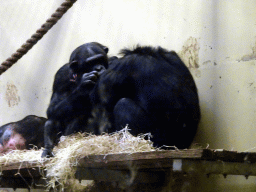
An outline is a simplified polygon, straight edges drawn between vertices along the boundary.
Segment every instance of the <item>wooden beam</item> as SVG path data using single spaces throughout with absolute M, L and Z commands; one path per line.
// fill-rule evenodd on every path
M 76 174 L 76 178 L 82 180 L 115 181 L 119 182 L 131 180 L 138 183 L 153 183 L 162 180 L 168 176 L 171 172 L 183 174 L 185 173 L 192 174 L 196 173 L 209 175 L 214 174 L 233 175 L 256 176 L 256 152 L 241 152 L 221 150 L 199 149 L 191 149 L 189 150 L 177 150 L 145 152 L 126 154 L 90 155 L 79 160 Z M 41 183 L 42 181 L 41 171 L 50 160 L 48 160 L 42 163 L 33 162 L 9 163 L 1 166 L 2 174 L 0 182 L 0 186 L 5 187 L 24 187 L 33 186 L 36 182 Z
M 127 153 L 123 154 L 118 154 L 98 155 L 88 156 L 78 161 L 78 167 L 96 168 L 100 168 L 121 169 L 129 169 L 131 165 L 132 166 L 137 166 L 137 168 L 145 169 L 146 168 L 157 168 L 172 167 L 172 159 L 198 159 L 202 158 L 203 154 L 203 150 L 196 150 L 193 149 L 189 150 L 181 150 L 161 151 L 147 152 L 143 152 L 128 154 Z

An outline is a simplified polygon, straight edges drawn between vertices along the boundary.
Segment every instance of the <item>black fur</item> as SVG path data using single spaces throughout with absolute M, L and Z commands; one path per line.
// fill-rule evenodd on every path
M 48 120 L 45 125 L 45 133 L 44 137 L 45 141 L 45 149 L 42 155 L 43 157 L 48 156 L 53 156 L 52 151 L 53 146 L 55 145 L 61 135 L 68 135 L 75 132 L 84 131 L 87 124 L 88 119 L 91 115 L 92 107 L 90 103 L 89 95 L 95 84 L 100 73 L 102 73 L 108 65 L 107 56 L 108 48 L 96 42 L 92 42 L 80 46 L 73 51 L 70 57 L 70 61 L 58 70 L 55 76 L 53 86 L 53 91 L 50 104 L 47 110 L 47 114 Z M 88 77 L 83 77 L 84 74 L 88 74 Z
M 107 71 L 103 73 L 96 85 L 92 98 L 94 109 L 94 124 L 92 124 L 96 133 L 99 126 L 100 132 L 110 132 L 119 130 L 127 124 L 131 129 L 131 133 L 135 135 L 150 132 L 153 136 L 152 140 L 155 146 L 161 147 L 162 145 L 175 146 L 182 149 L 189 147 L 195 135 L 200 118 L 199 100 L 196 86 L 192 76 L 185 65 L 174 51 L 169 52 L 161 47 L 158 48 L 137 46 L 134 50 L 125 49 L 121 51 L 123 57 L 112 61 Z
M 122 129 L 128 123 L 133 135 L 151 132 L 154 145 L 159 147 L 163 145 L 172 146 L 174 145 L 181 149 L 189 147 L 196 133 L 200 117 L 199 99 L 196 86 L 192 76 L 185 65 L 174 51 L 168 51 L 160 47 L 154 48 L 149 46 L 145 47 L 139 45 L 134 49 L 125 49 L 121 51 L 122 58 L 111 57 L 108 63 L 106 63 L 108 49 L 100 44 L 96 43 L 88 43 L 79 47 L 72 53 L 69 64 L 64 65 L 57 73 L 55 77 L 51 102 L 47 111 L 48 120 L 45 127 L 45 149 L 42 156 L 52 156 L 51 152 L 58 131 L 62 131 L 64 135 L 70 134 L 77 131 L 82 131 L 91 132 L 95 134 L 100 134 L 104 132 L 111 132 Z M 71 81 L 70 80 L 75 73 L 76 77 Z

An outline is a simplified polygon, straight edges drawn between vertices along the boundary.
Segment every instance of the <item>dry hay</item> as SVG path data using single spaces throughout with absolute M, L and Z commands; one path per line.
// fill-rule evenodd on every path
M 51 179 L 49 180 L 48 187 L 56 188 L 55 184 L 58 183 L 59 187 L 63 188 L 72 187 L 73 191 L 80 191 L 79 187 L 75 179 L 76 166 L 81 158 L 91 155 L 98 155 L 124 153 L 130 153 L 152 151 L 156 150 L 149 139 L 145 139 L 145 137 L 150 138 L 150 134 L 142 134 L 136 137 L 130 134 L 127 125 L 125 128 L 118 132 L 110 134 L 104 134 L 97 136 L 91 134 L 83 133 L 79 133 L 68 136 L 62 136 L 58 145 L 53 150 L 55 157 L 48 160 L 49 162 L 44 163 L 45 169 L 47 173 L 46 177 Z M 42 149 L 38 150 L 33 149 L 31 150 L 14 150 L 0 157 L 0 164 L 3 166 L 14 163 L 24 163 L 22 162 L 31 163 L 36 163 L 40 167 L 45 160 L 46 159 L 41 159 Z

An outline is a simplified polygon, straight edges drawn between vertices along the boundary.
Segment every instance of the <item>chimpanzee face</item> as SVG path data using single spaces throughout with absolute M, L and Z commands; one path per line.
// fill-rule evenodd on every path
M 26 141 L 23 137 L 23 136 L 17 133 L 12 129 L 14 129 L 14 125 L 10 125 L 12 124 L 8 125 L 7 126 L 4 132 L 0 138 L 0 154 L 3 153 L 7 152 L 11 150 L 20 149 L 25 149 L 25 141 Z
M 74 74 L 76 74 L 80 76 L 85 73 L 87 73 L 93 71 L 97 71 L 100 73 L 104 71 L 104 70 L 108 68 L 108 57 L 107 59 L 108 48 L 98 43 L 92 42 L 93 43 L 88 43 L 80 46 L 73 51 L 70 58 L 70 67 Z

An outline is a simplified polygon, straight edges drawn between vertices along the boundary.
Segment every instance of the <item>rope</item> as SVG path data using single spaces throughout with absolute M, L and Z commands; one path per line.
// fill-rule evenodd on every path
M 61 6 L 56 10 L 54 14 L 52 14 L 50 18 L 46 20 L 46 21 L 41 27 L 41 28 L 36 31 L 37 32 L 33 34 L 30 39 L 27 40 L 19 49 L 3 62 L 0 66 L 0 75 L 8 69 L 14 64 L 24 55 L 44 36 L 52 27 L 55 23 L 56 24 L 59 19 L 66 13 L 68 9 L 72 7 L 72 5 L 78 0 L 65 0 L 65 2 L 61 4 Z

